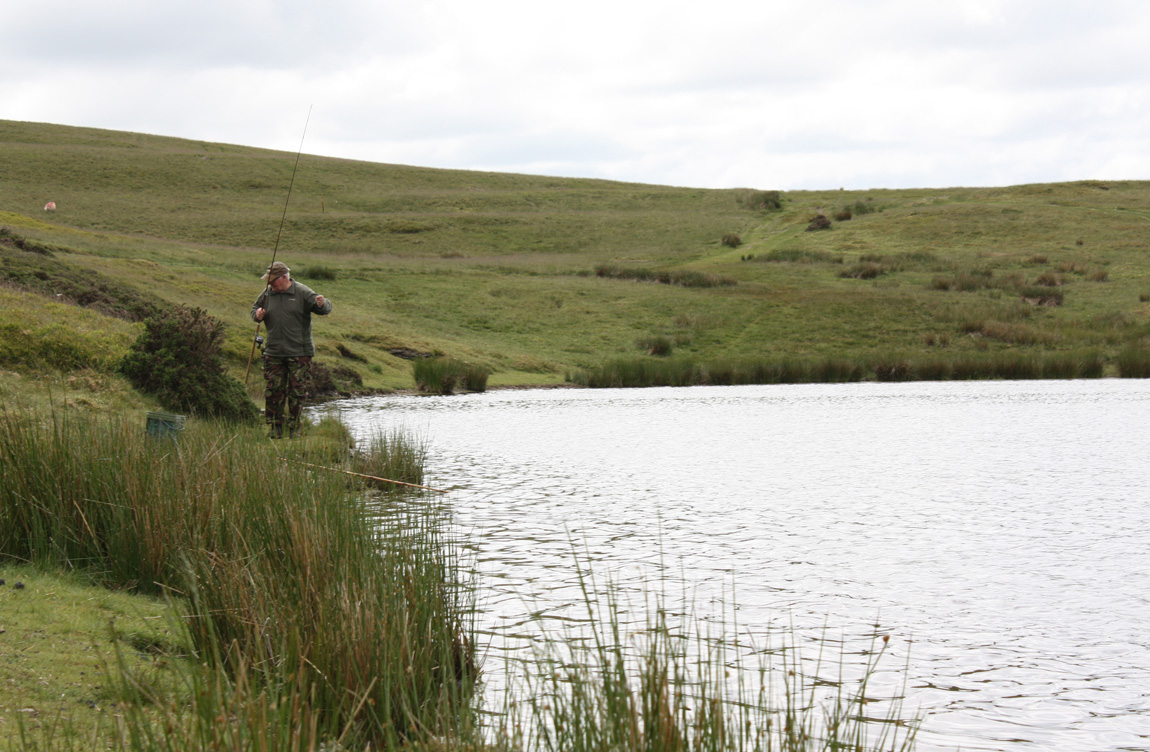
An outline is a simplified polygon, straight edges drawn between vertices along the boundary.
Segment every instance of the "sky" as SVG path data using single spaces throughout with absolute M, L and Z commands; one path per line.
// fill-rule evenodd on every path
M 1090 179 L 1150 179 L 1150 4 L 1142 0 L 823 0 L 814 4 L 800 0 L 586 0 L 576 3 L 515 0 L 56 0 L 52 4 L 11 3 L 0 22 L 0 119 L 112 129 L 291 151 L 376 162 L 709 188 L 850 189 L 1013 185 Z

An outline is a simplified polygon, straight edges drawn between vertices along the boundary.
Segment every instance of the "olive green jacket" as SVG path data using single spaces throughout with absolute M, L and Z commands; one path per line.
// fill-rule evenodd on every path
M 261 307 L 265 309 L 265 316 L 263 320 L 267 334 L 264 355 L 272 357 L 289 357 L 314 356 L 315 351 L 311 328 L 311 314 L 326 315 L 332 311 L 332 302 L 326 299 L 322 308 L 315 305 L 317 293 L 293 279 L 291 286 L 282 293 L 276 293 L 267 287 L 252 306 L 251 315 L 254 321 L 256 312 Z

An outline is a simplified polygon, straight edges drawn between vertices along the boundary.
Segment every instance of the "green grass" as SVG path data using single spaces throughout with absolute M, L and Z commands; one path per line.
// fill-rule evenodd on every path
M 304 722 L 316 722 L 320 733 L 378 747 L 454 731 L 452 725 L 464 719 L 475 677 L 468 622 L 469 592 L 455 578 L 454 553 L 425 504 L 381 517 L 361 503 L 362 486 L 354 475 L 314 470 L 283 459 L 308 456 L 328 434 L 330 453 L 347 455 L 344 435 L 318 428 L 311 442 L 260 442 L 257 431 L 193 421 L 177 441 L 149 439 L 136 419 L 24 412 L 0 412 L 0 561 L 83 572 L 95 582 L 146 594 L 179 596 L 187 613 L 171 641 L 188 647 L 189 661 L 173 656 L 161 682 L 127 679 L 119 691 L 136 695 L 139 733 L 160 735 L 168 749 L 207 748 L 237 730 L 231 724 L 200 726 L 195 719 L 215 716 L 234 703 L 252 712 L 272 707 L 297 708 Z M 367 467 L 394 467 L 383 454 L 407 452 L 404 442 L 395 437 L 364 450 Z M 217 668 L 216 678 L 205 685 L 201 665 Z M 243 733 L 261 733 L 254 724 Z
M 890 642 L 890 634 L 875 638 L 867 653 L 867 660 L 855 680 L 846 679 L 840 662 L 838 680 L 819 679 L 820 672 L 833 671 L 832 657 L 820 654 L 805 672 L 801 648 L 793 637 L 779 646 L 775 635 L 743 635 L 744 645 L 755 643 L 759 660 L 751 660 L 730 636 L 715 633 L 730 627 L 727 614 L 716 627 L 691 613 L 670 615 L 663 594 L 645 596 L 646 624 L 626 625 L 621 606 L 622 588 L 610 581 L 601 596 L 589 571 L 578 571 L 586 612 L 579 620 L 584 630 L 544 636 L 527 668 L 513 675 L 515 692 L 496 723 L 497 748 L 509 752 L 531 749 L 594 752 L 609 750 L 645 750 L 651 752 L 740 751 L 888 750 L 892 752 L 912 749 L 920 720 L 905 716 L 900 698 L 883 697 L 869 687 Z M 836 692 L 821 696 L 819 686 L 833 683 Z M 776 652 L 783 657 L 778 665 L 763 656 Z
M 552 657 L 521 678 L 543 692 L 507 696 L 503 714 L 482 719 L 474 703 L 479 665 L 473 627 L 474 595 L 437 509 L 427 498 L 367 497 L 358 477 L 311 467 L 316 462 L 371 470 L 421 479 L 423 448 L 399 434 L 384 435 L 357 449 L 337 419 L 321 420 L 299 442 L 260 442 L 256 430 L 196 420 L 176 439 L 153 439 L 133 418 L 23 410 L 0 412 L 0 578 L 4 655 L 0 676 L 0 742 L 22 750 L 379 749 L 476 748 L 484 727 L 497 732 L 482 745 L 513 752 L 542 749 L 793 750 L 833 749 L 846 738 L 862 750 L 885 747 L 870 736 L 899 730 L 897 749 L 913 740 L 897 702 L 879 722 L 859 717 L 875 665 L 868 661 L 862 680 L 829 706 L 814 702 L 818 682 L 788 667 L 748 666 L 726 641 L 700 633 L 698 624 L 669 624 L 661 607 L 638 643 L 622 636 L 614 589 L 601 602 L 586 570 L 580 573 L 594 646 L 587 651 L 586 635 L 551 634 L 544 645 Z M 531 702 L 528 717 L 515 708 L 524 697 Z M 765 692 L 767 681 L 782 681 L 781 692 Z
M 871 359 L 897 353 L 928 354 L 927 336 L 950 335 L 949 357 L 980 352 L 987 338 L 964 337 L 959 322 L 1014 303 L 1030 309 L 1025 336 L 990 341 L 990 348 L 1031 352 L 1098 350 L 1110 376 L 1124 347 L 1144 336 L 1150 315 L 1147 231 L 1150 182 L 1090 182 L 986 188 L 784 192 L 776 197 L 768 190 L 711 190 L 384 165 L 303 155 L 278 255 L 335 305 L 334 313 L 314 325 L 319 361 L 355 370 L 366 389 L 409 389 L 411 364 L 395 352 L 438 354 L 487 367 L 490 386 L 560 383 L 567 372 L 596 366 L 632 350 L 637 336 L 673 337 L 676 354 L 703 362 L 764 357 Z M 0 224 L 7 232 L 0 275 L 34 297 L 0 300 L 3 322 L 56 302 L 54 286 L 71 285 L 60 297 L 93 312 L 127 310 L 135 299 L 199 306 L 227 324 L 227 367 L 242 379 L 252 336 L 248 314 L 275 239 L 294 155 L 250 148 L 99 130 L 0 121 L 0 156 L 7 168 L 0 189 Z M 76 361 L 24 343 L 5 360 L 18 373 L 60 371 Z M 88 367 L 102 371 L 125 348 L 118 334 L 107 343 L 81 343 Z M 803 231 L 819 208 L 852 206 L 853 218 L 822 234 Z M 632 284 L 593 273 L 596 268 L 664 275 L 680 284 Z M 1056 287 L 1038 283 L 1044 271 L 1062 280 Z M 737 250 L 721 243 L 732 232 L 743 240 Z M 41 208 L 50 197 L 60 209 L 49 216 Z
M 436 357 L 415 359 L 412 364 L 412 373 L 416 386 L 420 392 L 431 394 L 450 395 L 459 387 L 467 391 L 482 392 L 486 390 L 490 371 L 482 365 L 463 362 L 452 358 Z
M 865 380 L 883 381 L 982 380 L 999 379 L 1018 380 L 1099 378 L 1104 374 L 1105 362 L 1097 350 L 1038 352 L 1014 351 L 977 352 L 958 355 L 927 354 L 923 355 L 890 354 L 865 360 L 833 357 L 733 359 L 699 362 L 682 358 L 661 359 L 639 356 L 615 358 L 599 366 L 569 374 L 568 379 L 574 384 L 595 388 L 802 383 L 841 383 Z M 1125 350 L 1119 357 L 1119 376 L 1143 378 L 1146 372 L 1141 364 L 1148 359 L 1143 351 Z

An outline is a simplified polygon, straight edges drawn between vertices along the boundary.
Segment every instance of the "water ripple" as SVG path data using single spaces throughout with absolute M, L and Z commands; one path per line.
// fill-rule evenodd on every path
M 1150 524 L 1145 513 L 1150 477 L 1150 387 L 1144 381 L 1005 382 L 497 392 L 448 398 L 370 398 L 340 403 L 341 418 L 362 438 L 381 428 L 405 427 L 429 441 L 429 484 L 454 488 L 448 500 L 481 579 L 480 626 L 490 657 L 527 649 L 543 630 L 571 628 L 587 617 L 574 554 L 591 561 L 601 589 L 609 576 L 640 610 L 650 584 L 683 597 L 673 611 L 740 627 L 753 641 L 772 630 L 794 630 L 802 643 L 831 642 L 862 663 L 876 632 L 896 635 L 894 657 L 877 679 L 887 696 L 897 695 L 907 667 L 906 707 L 926 714 L 919 749 L 1146 750 L 1150 743 Z M 784 648 L 760 642 L 755 649 L 769 654 Z

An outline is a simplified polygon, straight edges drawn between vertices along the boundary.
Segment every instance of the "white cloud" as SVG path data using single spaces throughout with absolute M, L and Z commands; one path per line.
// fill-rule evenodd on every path
M 956 0 L 943 4 L 904 0 L 828 0 L 815 6 L 766 0 L 713 0 L 707 3 L 589 0 L 574 7 L 517 0 L 428 0 L 420 4 L 371 1 L 206 0 L 196 5 L 133 0 L 60 0 L 50 9 L 24 4 L 6 12 L 6 45 L 0 49 L 0 98 L 6 118 L 137 131 L 295 151 L 309 106 L 314 107 L 304 148 L 310 153 L 416 165 L 527 172 L 709 187 L 742 185 L 785 188 L 981 185 L 1077 179 L 1145 177 L 1146 127 L 1150 118 L 1150 57 L 1143 52 L 1150 27 L 1150 6 L 1128 0 L 1037 2 L 1033 0 Z

